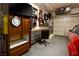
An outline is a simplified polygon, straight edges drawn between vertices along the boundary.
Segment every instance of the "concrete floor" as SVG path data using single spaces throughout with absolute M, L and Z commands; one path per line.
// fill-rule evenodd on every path
M 23 56 L 67 56 L 68 54 L 67 48 L 68 40 L 66 37 L 57 36 L 53 36 L 52 38 L 48 40 L 48 41 L 51 43 L 46 46 L 44 44 L 40 45 L 39 43 L 34 44 L 31 48 L 27 53 L 23 54 Z

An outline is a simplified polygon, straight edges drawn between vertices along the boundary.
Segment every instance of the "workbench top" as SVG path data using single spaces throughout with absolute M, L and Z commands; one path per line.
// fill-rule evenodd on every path
M 47 27 L 40 26 L 42 27 L 38 27 L 32 28 L 31 32 L 32 31 L 36 31 L 45 30 L 49 30 L 49 28 Z

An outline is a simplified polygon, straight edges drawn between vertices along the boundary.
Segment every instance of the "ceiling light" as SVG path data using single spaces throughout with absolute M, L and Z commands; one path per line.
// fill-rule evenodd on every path
M 66 11 L 70 11 L 70 7 L 68 7 L 67 6 Z

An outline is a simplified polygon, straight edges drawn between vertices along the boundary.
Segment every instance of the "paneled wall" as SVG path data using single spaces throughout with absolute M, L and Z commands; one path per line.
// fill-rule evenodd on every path
M 20 25 L 17 27 L 13 26 L 11 22 L 13 17 L 15 16 L 11 15 L 9 17 L 8 24 L 9 22 L 8 28 L 9 26 L 8 32 L 9 30 L 8 34 L 9 32 L 9 37 L 11 41 L 13 41 L 17 39 L 20 39 L 21 35 L 21 25 Z
M 9 21 L 8 26 L 9 27 L 8 30 L 10 32 L 8 32 L 10 40 L 13 41 L 20 39 L 21 39 L 22 36 L 29 34 L 30 30 L 30 20 L 27 18 L 17 16 L 20 18 L 21 22 L 21 24 L 17 27 L 13 26 L 11 22 L 13 17 L 14 17 L 14 15 L 10 15 L 9 18 L 8 23 Z

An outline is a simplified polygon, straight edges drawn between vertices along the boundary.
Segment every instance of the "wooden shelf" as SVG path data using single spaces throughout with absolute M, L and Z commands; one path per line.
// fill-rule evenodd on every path
M 14 48 L 18 46 L 28 42 L 28 41 L 25 40 L 27 39 L 21 39 L 10 43 L 10 49 Z

